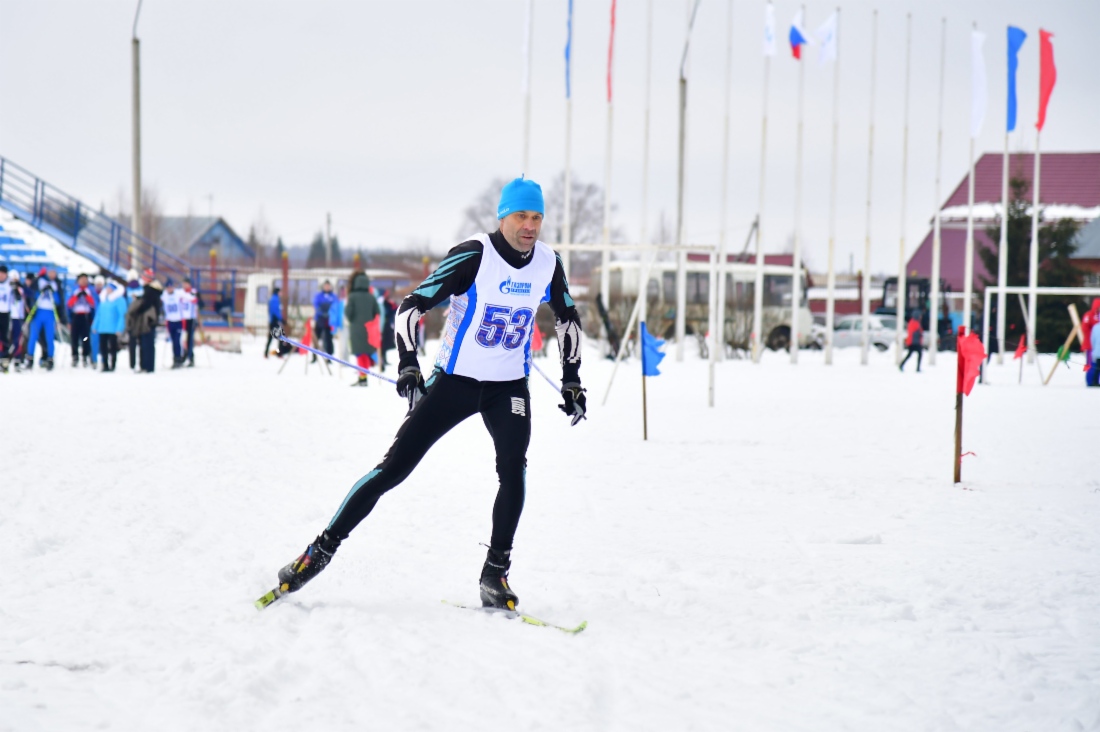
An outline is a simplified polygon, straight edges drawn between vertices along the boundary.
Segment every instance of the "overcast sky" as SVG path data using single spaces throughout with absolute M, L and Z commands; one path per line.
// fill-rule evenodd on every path
M 261 213 L 287 243 L 304 243 L 323 226 L 328 211 L 344 246 L 430 245 L 439 252 L 457 242 L 463 208 L 493 179 L 521 173 L 524 108 L 522 86 L 525 0 L 346 2 L 145 0 L 141 13 L 143 173 L 168 214 L 206 213 L 209 205 L 244 236 Z M 872 209 L 873 271 L 896 270 L 899 239 L 906 12 L 912 11 L 913 56 L 906 235 L 911 253 L 924 235 L 934 202 L 940 22 L 948 19 L 942 200 L 946 200 L 967 170 L 970 98 L 970 32 L 973 21 L 985 32 L 990 104 L 977 151 L 1001 151 L 1004 139 L 1006 24 L 1017 24 L 1029 34 L 1021 54 L 1019 123 L 1010 143 L 1012 150 L 1033 150 L 1037 107 L 1039 26 L 1053 32 L 1058 76 L 1043 136 L 1044 151 L 1100 150 L 1100 67 L 1094 50 L 1100 29 L 1100 3 L 1095 0 L 844 0 L 841 20 L 838 264 L 846 270 L 850 251 L 862 258 L 871 102 L 872 10 L 879 8 Z M 130 39 L 136 1 L 0 0 L 0 32 L 6 56 L 0 82 L 0 153 L 88 203 L 113 208 L 131 190 Z M 702 0 L 691 47 L 688 140 L 687 232 L 690 242 L 716 243 L 719 231 L 727 1 Z M 758 206 L 763 100 L 763 0 L 734 0 L 729 241 L 739 250 Z M 616 224 L 637 239 L 641 221 L 642 125 L 645 90 L 646 2 L 621 0 L 617 17 L 612 195 Z M 767 251 L 785 250 L 793 230 L 798 66 L 784 41 L 797 3 L 775 2 L 780 51 L 771 63 L 764 232 Z M 610 0 L 575 0 L 573 55 L 573 168 L 576 179 L 603 183 L 606 122 L 605 82 Z M 663 210 L 671 223 L 675 213 L 677 73 L 689 4 L 684 0 L 654 1 L 650 209 L 651 231 Z M 567 0 L 535 0 L 531 177 L 545 184 L 564 168 L 564 64 Z M 810 49 L 805 69 L 804 231 L 808 264 L 823 270 L 827 243 L 833 70 Z M 808 1 L 805 25 L 811 35 L 837 4 Z

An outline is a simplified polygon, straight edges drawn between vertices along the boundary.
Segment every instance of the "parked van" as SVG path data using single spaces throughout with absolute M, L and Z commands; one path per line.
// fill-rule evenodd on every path
M 320 291 L 324 281 L 329 280 L 333 286 L 333 290 L 337 295 L 346 296 L 350 268 L 335 269 L 320 269 L 292 270 L 289 274 L 289 300 L 283 300 L 288 306 L 290 318 L 297 321 L 312 319 L 314 312 L 312 304 L 314 296 Z M 269 324 L 268 303 L 274 286 L 282 287 L 282 271 L 275 269 L 269 269 L 247 275 L 244 311 L 244 324 L 246 328 L 259 331 L 266 330 Z M 394 292 L 407 289 L 412 283 L 408 273 L 398 270 L 367 268 L 366 272 L 379 296 L 385 289 Z

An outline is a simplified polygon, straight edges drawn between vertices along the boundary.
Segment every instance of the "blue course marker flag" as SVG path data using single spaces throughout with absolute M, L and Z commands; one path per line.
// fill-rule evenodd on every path
M 657 367 L 666 355 L 658 349 L 663 346 L 665 341 L 657 338 L 649 333 L 644 322 L 641 324 L 642 336 L 642 363 L 644 376 L 656 376 L 661 374 Z

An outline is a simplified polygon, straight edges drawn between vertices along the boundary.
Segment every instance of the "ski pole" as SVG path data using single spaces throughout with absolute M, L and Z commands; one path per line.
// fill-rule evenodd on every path
M 396 381 L 376 372 L 368 370 L 316 349 L 299 342 L 286 336 L 281 327 L 276 326 L 271 332 L 273 337 L 292 346 L 302 349 L 321 357 L 327 360 L 335 362 L 348 367 L 356 371 L 379 379 L 392 384 L 397 385 Z
M 528 358 L 528 362 L 546 381 L 554 390 L 555 392 L 560 394 L 560 388 L 534 363 L 533 359 Z

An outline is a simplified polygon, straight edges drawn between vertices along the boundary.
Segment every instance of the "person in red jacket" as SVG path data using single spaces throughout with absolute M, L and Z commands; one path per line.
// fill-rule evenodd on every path
M 912 314 L 907 324 L 907 335 L 905 343 L 908 349 L 907 354 L 899 366 L 899 370 L 904 371 L 904 365 L 915 352 L 917 358 L 917 365 L 916 370 L 919 374 L 921 364 L 923 332 L 920 323 L 920 312 L 915 310 Z
M 96 301 L 95 293 L 89 285 L 88 276 L 84 274 L 80 274 L 77 279 L 77 288 L 65 303 L 71 317 L 70 335 L 72 364 L 75 368 L 81 362 L 81 355 L 85 367 L 92 366 L 90 336 Z

